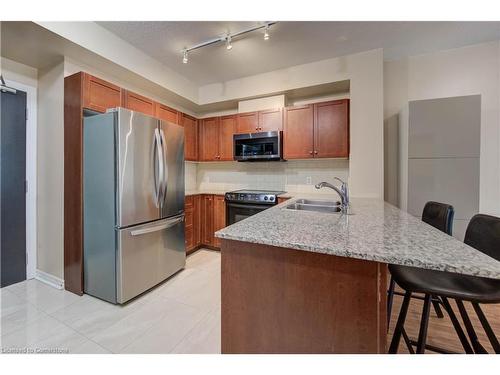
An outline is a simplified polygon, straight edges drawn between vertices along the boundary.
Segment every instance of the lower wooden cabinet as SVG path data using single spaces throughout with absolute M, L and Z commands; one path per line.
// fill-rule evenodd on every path
M 224 196 L 215 195 L 213 202 L 213 223 L 214 228 L 213 229 L 214 233 L 221 229 L 223 229 L 226 225 L 226 212 L 225 201 Z M 221 243 L 219 238 L 214 237 L 213 242 L 214 246 L 220 248 Z
M 278 204 L 282 203 L 290 199 L 291 198 L 285 197 L 278 197 Z
M 186 252 L 190 252 L 197 248 L 201 243 L 201 216 L 201 195 L 193 195 L 185 197 L 185 236 Z
M 202 194 L 204 195 L 194 195 L 185 197 L 185 236 L 186 250 L 188 253 L 203 245 L 218 248 L 220 247 L 220 241 L 214 237 L 214 233 L 226 226 L 226 210 L 224 196 L 220 195 Z
M 201 240 L 202 244 L 210 246 L 214 246 L 213 213 L 213 195 L 202 195 L 201 210 Z

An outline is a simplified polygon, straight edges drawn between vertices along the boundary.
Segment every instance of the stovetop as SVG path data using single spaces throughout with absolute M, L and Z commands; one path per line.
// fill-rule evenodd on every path
M 236 194 L 236 193 L 241 194 L 253 194 L 272 195 L 279 195 L 285 193 L 285 191 L 281 191 L 261 190 L 255 190 L 241 189 L 243 190 L 238 190 L 229 192 L 229 193 Z
M 225 200 L 228 202 L 249 203 L 256 204 L 263 204 L 272 205 L 277 203 L 277 196 L 286 192 L 282 191 L 256 190 L 241 189 L 243 190 L 232 191 L 225 194 Z

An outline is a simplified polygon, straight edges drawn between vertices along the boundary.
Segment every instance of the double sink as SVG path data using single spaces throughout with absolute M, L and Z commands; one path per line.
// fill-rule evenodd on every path
M 309 200 L 311 199 L 299 199 L 286 206 L 285 209 L 293 210 L 298 211 L 308 211 L 326 213 L 340 213 L 342 210 L 340 201 Z

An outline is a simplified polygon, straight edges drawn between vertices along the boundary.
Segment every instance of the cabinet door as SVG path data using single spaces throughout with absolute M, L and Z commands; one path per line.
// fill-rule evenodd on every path
M 284 159 L 301 159 L 312 158 L 314 153 L 313 122 L 314 124 L 313 108 L 312 104 L 303 106 L 289 107 L 285 108 L 284 125 Z
M 346 98 L 345 100 L 340 100 L 314 104 L 314 156 L 320 158 L 349 157 L 349 102 Z
M 227 160 L 225 161 L 233 160 L 233 134 L 235 133 L 236 123 L 236 116 L 224 116 L 220 118 L 219 135 L 219 160 Z
M 124 108 L 143 113 L 150 116 L 155 116 L 155 108 L 154 102 L 150 99 L 146 97 L 140 95 L 126 90 L 124 90 L 123 97 L 124 97 L 123 104 Z
M 290 199 L 291 198 L 285 197 L 278 197 L 278 204 L 282 203 Z
M 213 204 L 213 195 L 202 195 L 202 199 L 201 232 L 201 242 L 206 245 L 213 246 L 214 232 L 213 227 L 214 229 L 213 221 L 214 217 L 213 210 L 214 205 Z
M 185 137 L 185 160 L 196 161 L 198 160 L 198 123 L 196 119 L 187 115 L 183 114 L 182 115 L 181 125 L 184 127 Z
M 176 124 L 180 124 L 179 118 L 179 113 L 178 111 L 160 103 L 155 103 L 155 116 L 160 119 L 166 121 L 171 122 Z
M 201 228 L 202 200 L 202 196 L 200 195 L 196 195 L 194 196 L 193 197 L 193 236 L 195 248 L 201 244 Z
M 283 118 L 282 109 L 272 109 L 274 110 L 259 111 L 258 115 L 259 119 L 258 123 L 259 125 L 259 131 L 264 131 L 262 132 L 271 131 L 282 130 Z
M 258 113 L 256 112 L 249 112 L 251 113 L 246 113 L 238 114 L 237 121 L 237 133 L 250 133 L 257 132 L 259 131 L 258 118 Z
M 200 128 L 199 132 L 200 136 L 200 160 L 205 161 L 212 161 L 219 160 L 219 152 L 218 148 L 219 142 L 219 118 L 212 118 L 202 119 L 200 123 Z
M 214 197 L 214 206 L 213 210 L 214 214 L 214 222 L 213 227 L 214 233 L 219 230 L 226 226 L 226 210 L 224 196 L 216 195 Z M 221 244 L 220 240 L 214 236 L 214 246 L 220 248 Z
M 194 196 L 186 196 L 185 199 L 185 243 L 186 251 L 189 251 L 195 247 L 194 224 Z
M 83 107 L 96 111 L 104 113 L 107 109 L 121 106 L 121 88 L 117 86 L 98 78 L 85 73 L 83 73 Z

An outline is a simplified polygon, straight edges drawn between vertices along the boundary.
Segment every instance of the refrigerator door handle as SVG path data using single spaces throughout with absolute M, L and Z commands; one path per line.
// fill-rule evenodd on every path
M 165 167 L 164 160 L 165 156 L 164 155 L 161 137 L 159 130 L 156 127 L 155 131 L 156 147 L 157 152 L 156 152 L 159 168 L 159 175 L 156 182 L 157 188 L 157 205 L 158 207 L 162 205 L 164 190 L 163 184 L 164 178 L 164 171 Z
M 159 188 L 158 171 L 160 167 L 158 160 L 158 149 L 157 145 L 158 139 L 156 129 L 153 135 L 152 144 L 151 160 L 153 171 L 153 195 L 155 206 L 159 208 Z
M 165 202 L 167 190 L 168 178 L 168 166 L 167 157 L 168 153 L 167 144 L 165 137 L 165 135 L 163 129 L 159 129 L 161 139 L 162 147 L 162 152 L 163 160 L 162 158 L 163 172 L 163 187 L 162 198 L 161 204 L 163 205 Z
M 155 232 L 163 230 L 171 227 L 175 225 L 184 220 L 184 215 L 181 216 L 173 219 L 172 219 L 161 224 L 140 229 L 134 230 L 130 232 L 132 236 L 136 236 Z

